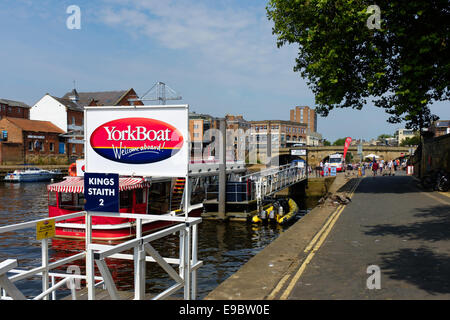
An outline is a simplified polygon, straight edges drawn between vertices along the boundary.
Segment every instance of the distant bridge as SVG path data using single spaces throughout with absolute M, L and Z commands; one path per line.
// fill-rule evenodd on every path
M 343 153 L 344 149 L 344 146 L 320 146 L 316 147 L 306 146 L 305 147 L 279 148 L 280 164 L 287 162 L 290 157 L 290 150 L 299 149 L 307 149 L 307 162 L 315 166 L 315 163 L 319 162 L 331 154 L 338 153 Z M 410 149 L 414 152 L 415 148 L 407 147 L 378 146 L 363 146 L 363 156 L 366 156 L 370 154 L 374 154 L 385 160 L 389 161 L 406 155 L 410 155 Z M 359 156 L 357 153 L 357 146 L 349 146 L 347 153 L 352 155 L 355 161 L 359 161 Z M 271 155 L 276 157 L 276 154 Z

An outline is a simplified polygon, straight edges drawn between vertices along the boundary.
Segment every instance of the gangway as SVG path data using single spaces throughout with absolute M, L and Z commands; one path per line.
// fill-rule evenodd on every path
M 307 179 L 307 173 L 306 168 L 297 166 L 297 165 L 288 164 L 271 168 L 243 176 L 239 178 L 239 182 L 248 181 L 253 181 L 256 190 L 255 193 L 258 208 L 260 208 L 264 198 L 271 196 L 276 193 L 295 184 Z

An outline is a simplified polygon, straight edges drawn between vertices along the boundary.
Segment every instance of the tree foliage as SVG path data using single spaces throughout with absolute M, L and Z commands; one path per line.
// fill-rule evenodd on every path
M 346 138 L 339 138 L 341 139 L 337 139 L 333 144 L 333 146 L 344 146 L 345 144 Z
M 394 136 L 387 134 L 382 134 L 380 135 L 379 135 L 377 139 L 379 140 L 388 139 L 386 138 L 391 138 Z
M 427 126 L 438 117 L 432 115 L 429 108 L 433 101 L 449 100 L 450 58 L 449 42 L 450 26 L 450 12 L 448 0 L 377 0 L 376 4 L 381 8 L 381 29 L 368 29 L 367 22 L 372 13 L 366 10 L 374 1 L 350 0 L 270 0 L 267 9 L 268 18 L 274 22 L 273 32 L 277 37 L 278 47 L 288 44 L 299 44 L 299 51 L 294 70 L 306 79 L 316 98 L 316 112 L 326 117 L 332 109 L 349 107 L 361 110 L 370 98 L 375 106 L 383 108 L 390 115 L 388 122 L 395 123 L 406 121 L 406 128 L 420 129 Z
M 400 146 L 416 146 L 420 144 L 420 136 L 418 135 L 413 136 L 415 137 L 408 137 L 402 140 L 402 143 L 401 141 Z

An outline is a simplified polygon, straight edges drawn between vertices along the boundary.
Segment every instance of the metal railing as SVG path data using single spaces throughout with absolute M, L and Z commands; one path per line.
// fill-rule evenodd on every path
M 86 280 L 88 292 L 88 299 L 94 300 L 96 288 L 101 285 L 107 289 L 111 299 L 121 299 L 105 260 L 107 258 L 134 260 L 134 299 L 145 299 L 145 276 L 146 262 L 157 262 L 177 284 L 156 295 L 152 299 L 162 299 L 167 297 L 184 287 L 184 299 L 195 299 L 197 293 L 196 280 L 196 270 L 204 263 L 197 258 L 198 236 L 197 225 L 201 222 L 202 218 L 193 218 L 182 216 L 176 216 L 175 211 L 165 215 L 157 215 L 118 213 L 107 213 L 83 211 L 75 213 L 52 218 L 41 219 L 13 225 L 0 227 L 0 233 L 13 232 L 35 227 L 40 222 L 65 220 L 85 216 L 85 222 L 86 247 L 84 251 L 54 262 L 49 263 L 49 239 L 41 239 L 41 266 L 26 270 L 14 269 L 18 266 L 17 259 L 8 259 L 0 263 L 0 284 L 1 292 L 0 299 L 29 299 L 16 287 L 15 282 L 36 277 L 41 277 L 42 283 L 42 292 L 32 299 L 56 299 L 55 291 L 66 283 L 70 285 L 72 299 L 76 299 L 75 282 L 78 278 Z M 108 245 L 96 244 L 92 242 L 92 216 L 136 219 L 136 238 L 116 245 Z M 180 245 L 179 258 L 164 258 L 150 245 L 152 241 L 174 234 L 178 232 Z M 86 258 L 86 275 L 56 273 L 50 271 L 68 263 Z M 173 225 L 143 237 L 142 230 L 143 221 L 162 221 L 171 222 Z M 98 268 L 102 277 L 95 276 L 95 264 Z M 189 207 L 189 211 L 200 208 L 202 204 Z M 132 248 L 135 254 L 124 254 L 123 252 Z M 178 272 L 170 265 L 179 265 Z M 8 277 L 7 273 L 14 274 Z M 58 278 L 63 280 L 55 282 Z
M 87 278 L 71 274 L 53 273 L 49 271 L 71 262 L 85 258 L 85 251 L 51 263 L 49 261 L 49 239 L 45 238 L 41 240 L 41 266 L 33 268 L 28 271 L 12 269 L 17 267 L 17 260 L 13 259 L 9 259 L 2 263 L 3 267 L 0 271 L 0 286 L 2 289 L 0 299 L 26 299 L 24 295 L 18 290 L 14 283 L 18 281 L 32 278 L 38 276 L 42 278 L 42 293 L 35 297 L 35 300 L 43 299 L 48 300 L 50 296 L 55 299 L 55 290 L 68 282 L 72 283 L 71 287 L 74 288 L 73 284 L 75 279 L 80 278 Z M 71 214 L 52 218 L 41 219 L 7 226 L 0 227 L 0 233 L 13 232 L 29 228 L 35 228 L 38 223 L 51 221 L 52 220 L 57 221 L 80 217 L 84 215 L 84 211 Z M 7 278 L 5 273 L 13 273 L 16 275 Z M 55 278 L 61 278 L 62 280 L 55 284 Z M 100 277 L 96 280 L 102 280 Z M 49 281 L 51 279 L 52 286 Z

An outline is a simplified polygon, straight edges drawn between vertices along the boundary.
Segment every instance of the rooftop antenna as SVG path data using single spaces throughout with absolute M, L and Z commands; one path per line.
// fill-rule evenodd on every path
M 157 82 L 153 87 L 148 90 L 141 98 L 135 99 L 129 99 L 129 102 L 140 101 L 158 101 L 160 105 L 166 105 L 166 100 L 181 100 L 182 98 L 178 93 L 163 82 Z

